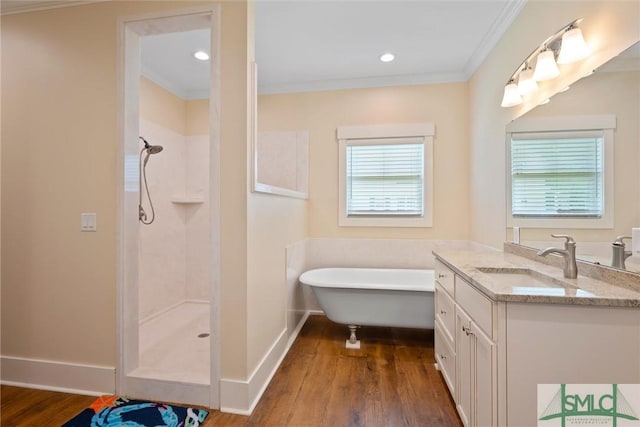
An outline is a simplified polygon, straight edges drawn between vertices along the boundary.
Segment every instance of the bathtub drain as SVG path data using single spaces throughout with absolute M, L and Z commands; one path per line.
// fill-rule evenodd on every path
M 201 333 L 196 336 L 199 338 L 205 338 L 210 336 L 210 334 L 208 333 Z

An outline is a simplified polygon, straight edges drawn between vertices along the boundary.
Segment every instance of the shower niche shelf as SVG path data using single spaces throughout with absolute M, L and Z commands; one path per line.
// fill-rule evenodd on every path
M 175 195 L 171 197 L 171 202 L 175 204 L 182 204 L 186 205 L 191 204 L 200 204 L 204 203 L 204 197 L 199 195 Z

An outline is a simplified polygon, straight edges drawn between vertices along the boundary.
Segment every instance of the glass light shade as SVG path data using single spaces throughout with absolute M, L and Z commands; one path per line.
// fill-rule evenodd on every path
M 508 83 L 505 87 L 503 99 L 501 105 L 503 107 L 510 107 L 518 105 L 522 103 L 522 99 L 518 90 L 518 86 L 513 82 Z
M 558 64 L 569 64 L 582 59 L 589 55 L 589 49 L 583 38 L 580 28 L 574 28 L 563 33 L 560 52 L 558 58 Z
M 522 96 L 526 96 L 538 89 L 537 83 L 533 77 L 533 70 L 530 68 L 526 68 L 520 72 L 518 80 L 518 85 L 517 83 L 519 94 Z
M 533 77 L 536 81 L 540 81 L 549 80 L 554 78 L 558 76 L 560 72 L 555 61 L 554 52 L 548 49 L 543 51 L 538 55 L 535 69 Z

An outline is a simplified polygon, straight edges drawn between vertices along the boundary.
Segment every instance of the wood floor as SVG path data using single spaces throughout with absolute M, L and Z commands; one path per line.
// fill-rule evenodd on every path
M 202 427 L 221 426 L 311 426 L 341 427 L 346 426 L 386 427 L 395 426 L 461 426 L 460 422 L 441 375 L 434 369 L 433 331 L 367 327 L 359 330 L 359 338 L 363 341 L 361 350 L 346 350 L 344 344 L 348 334 L 345 326 L 332 323 L 323 316 L 311 316 L 250 417 L 212 411 L 205 421 Z M 59 426 L 91 403 L 94 397 L 2 386 L 0 424 L 4 427 L 22 426 L 37 427 Z

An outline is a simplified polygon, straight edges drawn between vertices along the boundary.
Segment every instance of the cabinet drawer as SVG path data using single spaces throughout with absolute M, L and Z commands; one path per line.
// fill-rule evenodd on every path
M 450 296 L 454 296 L 454 291 L 455 287 L 454 282 L 454 274 L 452 270 L 448 268 L 445 264 L 436 259 L 435 262 L 435 277 L 437 282 L 441 284 L 444 289 L 448 292 Z
M 438 283 L 435 288 L 435 318 L 440 321 L 443 327 L 443 333 L 452 347 L 454 345 L 455 323 L 455 304 L 453 300 L 443 289 Z
M 456 400 L 455 388 L 456 382 L 456 368 L 455 353 L 452 346 L 449 345 L 447 338 L 445 338 L 442 332 L 442 324 L 438 321 L 436 321 L 434 330 L 435 348 L 435 355 L 436 361 L 445 381 L 454 400 Z
M 476 324 L 491 338 L 493 338 L 494 305 L 492 301 L 471 285 L 458 276 L 455 276 L 455 284 L 456 292 L 455 297 L 456 301 L 463 310 L 466 311 Z

